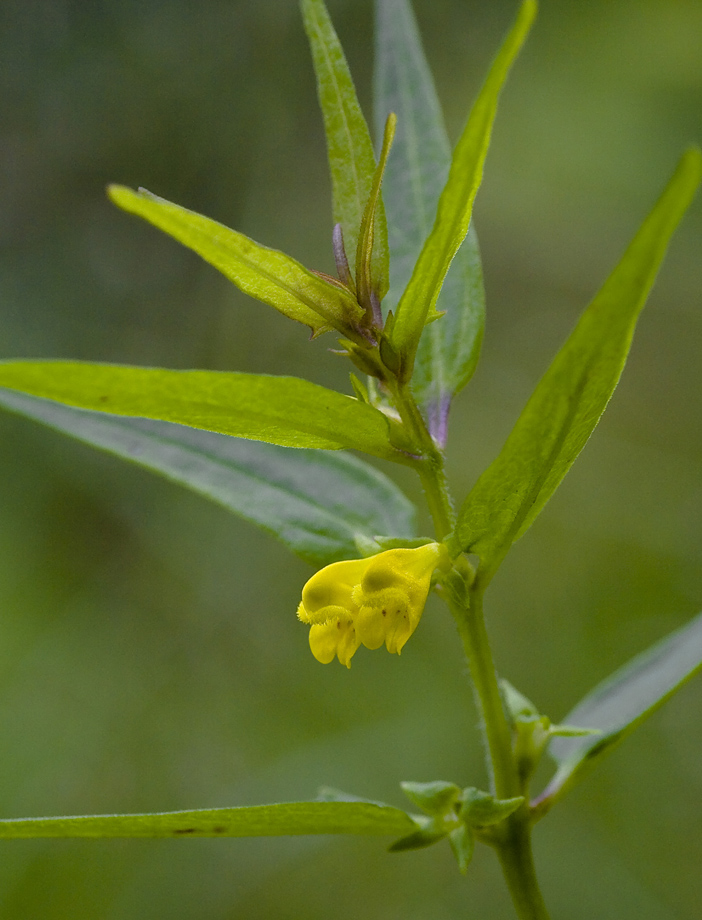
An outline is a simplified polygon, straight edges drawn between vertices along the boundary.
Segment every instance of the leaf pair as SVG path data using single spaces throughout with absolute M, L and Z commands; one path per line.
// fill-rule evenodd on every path
M 521 804 L 521 798 L 499 802 L 475 789 L 462 790 L 450 783 L 402 784 L 407 794 L 430 816 L 429 822 L 387 805 L 362 800 L 285 803 L 259 806 L 149 814 L 16 819 L 0 820 L 0 838 L 61 837 L 159 837 L 216 836 L 225 837 L 352 833 L 404 835 L 391 847 L 396 850 L 426 846 L 448 835 L 463 871 L 472 855 L 472 833 L 464 833 L 461 827 L 485 826 L 504 819 Z M 702 613 L 690 623 L 640 655 L 592 691 L 566 717 L 567 723 L 600 730 L 598 735 L 553 738 L 550 751 L 558 766 L 557 773 L 542 795 L 532 804 L 537 820 L 599 761 L 702 668 Z M 454 816 L 439 827 L 431 819 Z M 454 804 L 461 798 L 462 825 Z
M 369 544 L 377 534 L 413 536 L 410 504 L 387 478 L 359 461 L 325 455 L 291 454 L 267 445 L 328 450 L 354 448 L 380 458 L 404 461 L 409 445 L 399 424 L 371 406 L 298 378 L 199 371 L 180 371 L 43 361 L 0 364 L 0 386 L 11 388 L 0 397 L 5 406 L 164 473 L 272 531 L 301 556 L 320 565 L 357 554 L 357 544 Z M 119 207 L 144 218 L 202 256 L 245 292 L 311 328 L 315 335 L 335 326 L 353 341 L 368 344 L 357 329 L 367 319 L 352 290 L 307 270 L 289 256 L 262 246 L 221 224 L 143 191 L 111 186 L 108 194 Z M 379 297 L 387 287 L 387 241 L 379 184 L 391 139 L 392 121 L 379 168 L 375 163 L 369 134 L 355 95 L 346 63 L 322 2 L 311 0 L 303 4 L 320 82 L 320 95 L 329 129 L 335 209 L 351 244 L 359 248 L 357 286 L 367 301 L 377 280 Z M 267 442 L 259 445 L 228 441 L 211 432 Z M 151 424 L 120 416 L 132 416 L 156 421 Z M 109 414 L 87 416 L 80 408 Z M 193 432 L 158 421 L 190 426 Z

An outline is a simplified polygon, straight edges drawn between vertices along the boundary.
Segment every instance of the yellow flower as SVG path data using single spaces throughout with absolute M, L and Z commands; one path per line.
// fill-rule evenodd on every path
M 349 668 L 351 659 L 361 643 L 370 649 L 377 649 L 384 643 L 389 652 L 398 654 L 417 626 L 425 605 L 434 569 L 448 564 L 448 553 L 442 544 L 431 543 L 412 549 L 391 549 L 366 559 L 350 560 L 334 563 L 317 572 L 304 586 L 298 612 L 299 619 L 311 625 L 309 640 L 312 653 L 319 662 L 328 663 L 336 657 Z

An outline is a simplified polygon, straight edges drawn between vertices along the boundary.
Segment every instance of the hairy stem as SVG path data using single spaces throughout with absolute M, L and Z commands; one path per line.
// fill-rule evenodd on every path
M 493 793 L 499 798 L 510 798 L 527 794 L 521 783 L 513 752 L 511 729 L 504 712 L 495 666 L 484 620 L 482 603 L 486 582 L 474 570 L 464 555 L 455 561 L 453 570 L 444 580 L 442 593 L 451 610 L 464 646 L 486 743 L 486 759 Z M 522 920 L 549 920 L 535 874 L 531 846 L 531 816 L 527 802 L 507 819 L 503 829 L 493 840 L 518 917 Z M 409 388 L 399 384 L 392 390 L 396 408 L 421 457 L 416 464 L 426 495 L 438 539 L 443 540 L 454 528 L 455 516 L 444 472 L 442 452 L 433 441 Z
M 511 729 L 504 711 L 491 649 L 485 626 L 482 605 L 484 588 L 477 578 L 471 587 L 464 585 L 469 603 L 460 603 L 456 596 L 456 586 L 448 585 L 447 598 L 462 639 L 471 674 L 476 700 L 486 741 L 487 762 L 493 793 L 499 798 L 509 798 L 524 795 L 527 799 L 523 806 L 506 820 L 504 828 L 492 842 L 496 849 L 517 915 L 522 920 L 548 920 L 548 916 L 535 873 L 531 845 L 532 820 L 528 804 L 528 791 L 521 781 L 512 749 Z
M 393 390 L 394 402 L 403 423 L 414 442 L 421 457 L 415 466 L 422 482 L 438 540 L 442 540 L 452 531 L 455 524 L 455 515 L 444 470 L 444 460 L 443 455 L 431 436 L 424 420 L 411 392 L 407 386 L 399 384 Z
M 531 827 L 526 807 L 512 816 L 508 823 L 509 832 L 502 843 L 496 847 L 503 871 L 518 917 L 522 920 L 550 920 L 536 877 L 531 844 Z
M 468 662 L 475 693 L 476 702 L 486 740 L 487 762 L 494 793 L 498 798 L 510 798 L 521 794 L 519 778 L 512 751 L 511 730 L 504 712 L 497 677 L 482 610 L 482 590 L 474 587 L 468 594 L 469 604 L 458 603 L 453 590 L 447 598 L 461 637 Z

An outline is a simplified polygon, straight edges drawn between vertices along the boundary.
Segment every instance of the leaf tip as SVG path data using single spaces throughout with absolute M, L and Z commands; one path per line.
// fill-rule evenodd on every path
M 702 149 L 696 145 L 690 145 L 684 152 L 681 158 L 681 166 L 692 176 L 698 185 L 702 178 Z
M 106 193 L 108 198 L 114 203 L 119 205 L 127 193 L 131 193 L 133 191 L 127 187 L 117 183 L 109 183 L 106 187 Z

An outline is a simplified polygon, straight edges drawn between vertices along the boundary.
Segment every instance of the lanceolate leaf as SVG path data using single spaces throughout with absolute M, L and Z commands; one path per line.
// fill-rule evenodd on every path
M 330 449 L 353 448 L 387 459 L 403 459 L 389 441 L 390 431 L 400 431 L 383 413 L 356 400 L 299 378 L 212 371 L 184 371 L 59 361 L 0 361 L 0 386 L 79 408 L 179 423 L 192 427 L 285 446 Z
M 595 688 L 565 717 L 564 722 L 580 727 L 599 729 L 601 734 L 578 737 L 556 737 L 551 741 L 549 751 L 558 764 L 557 773 L 540 798 L 546 808 L 571 787 L 607 753 L 652 714 L 702 668 L 702 613 L 689 623 L 632 660 Z
M 449 172 L 451 153 L 439 103 L 409 0 L 376 0 L 375 131 L 381 130 L 388 112 L 397 112 L 398 122 L 395 140 L 384 177 L 384 192 L 392 266 L 390 290 L 384 302 L 392 310 L 410 281 L 413 268 L 432 227 L 439 197 Z M 477 237 L 471 224 L 466 239 L 459 249 L 449 269 L 438 299 L 437 310 L 445 313 L 441 319 L 426 326 L 420 339 L 412 382 L 413 391 L 429 422 L 431 433 L 441 442 L 445 441 L 446 419 L 451 397 L 469 381 L 477 363 L 484 325 L 484 293 Z
M 410 832 L 416 825 L 408 814 L 394 807 L 365 802 L 316 802 L 285 803 L 245 807 L 146 814 L 55 817 L 0 820 L 0 838 L 73 837 L 105 838 L 109 837 L 136 838 L 237 837 L 302 835 L 313 834 L 347 834 L 386 835 Z
M 535 390 L 498 457 L 480 478 L 462 507 L 456 533 L 462 548 L 483 556 L 484 578 L 488 578 L 513 541 L 525 532 L 560 483 L 597 424 L 619 380 L 630 346 L 636 322 L 655 277 L 671 236 L 691 200 L 702 175 L 702 154 L 693 148 L 683 156 L 666 189 L 629 246 L 621 260 L 582 317 Z
M 62 432 L 155 471 L 199 493 L 275 535 L 297 555 L 318 567 L 357 555 L 357 540 L 380 534 L 414 535 L 414 506 L 387 477 L 364 462 L 348 454 L 304 449 L 294 450 L 161 422 L 89 412 L 0 388 L 0 406 L 46 424 Z
M 274 307 L 287 316 L 309 326 L 316 335 L 334 326 L 348 333 L 347 319 L 358 319 L 362 312 L 355 299 L 341 288 L 327 282 L 284 253 L 260 245 L 247 237 L 212 220 L 154 195 L 143 189 L 136 192 L 123 186 L 112 185 L 107 188 L 110 199 L 124 210 L 142 217 L 194 251 L 220 271 L 245 293 Z
M 424 411 L 432 436 L 442 446 L 446 443 L 449 411 L 452 397 L 468 383 L 476 369 L 480 354 L 485 324 L 485 298 L 481 260 L 476 232 L 471 225 L 466 238 L 449 269 L 438 301 L 437 310 L 445 312 L 444 316 L 426 326 L 419 343 L 412 380 L 412 388 Z
M 523 0 L 516 22 L 502 45 L 470 114 L 465 128 L 453 155 L 448 180 L 440 197 L 435 221 L 417 262 L 408 285 L 399 302 L 392 337 L 395 348 L 402 354 L 405 379 L 411 375 L 418 343 L 427 318 L 433 313 L 448 268 L 468 232 L 475 195 L 480 184 L 500 92 L 511 66 L 525 39 L 536 13 L 536 0 Z
M 310 42 L 316 74 L 319 100 L 324 120 L 333 196 L 333 220 L 342 225 L 347 255 L 352 258 L 356 256 L 359 231 L 364 211 L 370 192 L 376 164 L 368 126 L 361 110 L 346 59 L 323 0 L 301 0 L 305 28 Z M 388 286 L 388 258 L 386 221 L 381 197 L 376 214 L 373 253 L 373 276 L 378 287 L 376 292 L 381 299 L 385 294 Z
M 375 233 L 375 224 L 377 216 L 383 176 L 394 137 L 397 119 L 394 113 L 389 113 L 383 133 L 383 141 L 368 200 L 362 218 L 356 257 L 356 291 L 359 302 L 365 309 L 370 318 L 380 324 L 381 318 L 379 299 L 374 299 L 376 285 L 373 275 L 373 256 Z

